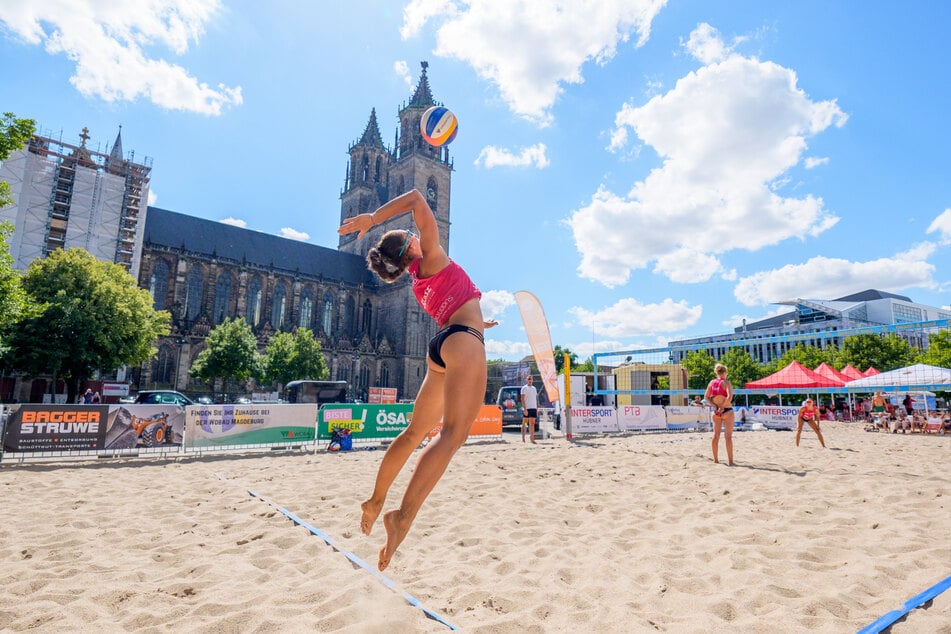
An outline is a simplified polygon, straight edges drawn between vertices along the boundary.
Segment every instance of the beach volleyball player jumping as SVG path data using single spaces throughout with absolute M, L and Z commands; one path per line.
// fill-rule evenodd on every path
M 403 229 L 387 231 L 367 255 L 368 266 L 385 282 L 393 282 L 405 272 L 410 274 L 414 294 L 421 307 L 436 321 L 440 329 L 429 343 L 427 372 L 416 399 L 410 424 L 389 446 L 380 465 L 372 494 L 362 505 L 361 531 L 368 536 L 383 507 L 389 488 L 409 457 L 442 417 L 442 431 L 423 449 L 399 507 L 382 515 L 387 539 L 379 554 L 378 569 L 384 570 L 408 532 L 423 502 L 439 480 L 456 451 L 465 441 L 483 402 L 487 379 L 483 330 L 498 323 L 484 320 L 480 304 L 481 293 L 461 267 L 450 259 L 442 248 L 435 216 L 422 195 L 415 189 L 386 203 L 373 212 L 346 219 L 338 231 L 341 235 L 356 232 L 361 239 L 370 228 L 409 211 L 420 234 Z

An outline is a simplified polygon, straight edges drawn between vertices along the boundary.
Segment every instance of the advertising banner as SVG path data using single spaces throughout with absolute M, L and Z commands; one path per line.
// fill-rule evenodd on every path
M 391 403 L 396 403 L 397 397 L 397 388 L 379 387 L 370 387 L 368 393 L 368 402 L 372 404 Z
M 574 434 L 605 432 L 619 432 L 617 411 L 612 407 L 570 407 L 572 429 Z
M 120 397 L 129 395 L 129 383 L 119 382 L 103 382 L 101 396 L 105 397 L 110 396 L 116 396 Z
M 704 426 L 708 426 L 712 424 L 711 413 L 712 409 L 707 407 L 687 406 L 666 406 L 667 425 L 669 429 L 675 430 L 695 428 Z
M 24 404 L 10 418 L 4 444 L 5 451 L 16 452 L 83 451 L 104 451 L 156 447 L 180 447 L 183 439 L 184 423 L 184 410 L 180 406 L 170 405 L 77 405 L 67 406 Z
M 529 291 L 515 291 L 516 302 L 520 311 L 527 336 L 532 349 L 535 361 L 540 373 L 550 402 L 560 401 L 557 383 L 557 372 L 548 324 L 540 302 L 536 296 Z
M 315 438 L 315 428 L 318 410 L 317 404 L 250 404 L 246 405 L 193 405 L 185 408 L 186 424 L 186 448 L 194 448 L 241 445 L 280 444 L 313 442 Z
M 41 452 L 60 451 L 99 450 L 103 448 L 105 443 L 109 406 L 53 405 L 25 404 L 11 414 L 6 426 L 4 445 L 4 452 Z
M 755 423 L 762 423 L 767 429 L 791 430 L 795 429 L 799 410 L 799 406 L 752 406 L 748 407 L 734 407 L 735 421 L 742 425 L 751 425 Z
M 667 419 L 663 406 L 620 405 L 617 409 L 619 431 L 665 430 L 667 426 Z
M 368 404 L 337 403 L 323 405 L 318 414 L 318 440 L 330 440 L 334 428 L 350 430 L 354 441 L 382 438 L 394 438 L 407 427 L 412 419 L 413 404 Z
M 496 436 L 500 437 L 502 433 L 502 410 L 498 405 L 491 404 L 482 406 L 479 413 L 470 428 L 469 437 L 478 436 Z M 442 420 L 428 434 L 429 439 L 435 436 L 440 432 L 442 426 Z

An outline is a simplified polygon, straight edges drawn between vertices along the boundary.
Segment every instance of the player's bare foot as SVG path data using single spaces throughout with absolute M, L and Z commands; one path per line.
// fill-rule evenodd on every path
M 384 526 L 387 534 L 387 539 L 384 547 L 380 549 L 378 564 L 378 568 L 381 572 L 387 568 L 393 555 L 407 534 L 410 524 L 401 518 L 399 509 L 384 514 L 383 519 Z
M 373 504 L 371 500 L 367 500 L 361 504 L 362 514 L 360 525 L 361 531 L 364 535 L 370 536 L 372 528 L 382 508 L 382 504 Z

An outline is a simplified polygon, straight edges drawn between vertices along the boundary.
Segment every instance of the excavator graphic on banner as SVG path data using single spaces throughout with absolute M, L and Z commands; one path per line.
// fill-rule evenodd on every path
M 154 414 L 148 417 L 140 417 L 135 415 L 131 415 L 131 419 L 129 423 L 130 427 L 134 430 L 142 445 L 146 447 L 153 447 L 172 442 L 172 436 L 168 421 L 168 413 L 163 411 Z

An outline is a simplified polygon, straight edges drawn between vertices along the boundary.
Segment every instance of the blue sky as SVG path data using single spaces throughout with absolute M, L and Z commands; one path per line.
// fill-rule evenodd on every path
M 425 59 L 434 97 L 455 111 L 461 126 L 453 146 L 451 256 L 465 266 L 484 293 L 484 310 L 502 324 L 486 334 L 489 358 L 518 359 L 530 352 L 513 295 L 518 289 L 535 292 L 546 311 L 553 342 L 586 357 L 593 352 L 663 346 L 670 339 L 715 334 L 786 309 L 773 303 L 797 297 L 827 299 L 872 288 L 908 295 L 915 302 L 948 307 L 951 284 L 951 70 L 946 30 L 951 14 L 947 3 L 606 0 L 428 0 L 319 3 L 206 0 L 155 0 L 149 3 L 0 0 L 1 110 L 37 120 L 40 130 L 74 143 L 87 125 L 94 145 L 108 150 L 121 124 L 124 150 L 153 158 L 152 205 L 334 248 L 349 145 L 358 139 L 375 107 L 385 144 L 393 144 L 398 109 L 409 98 Z

